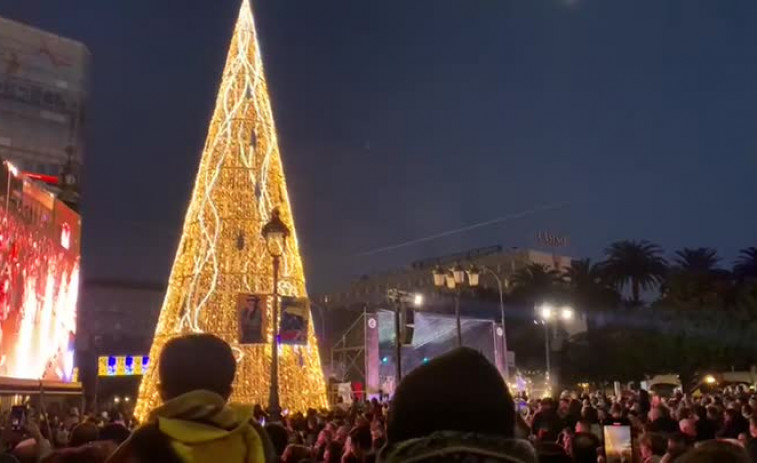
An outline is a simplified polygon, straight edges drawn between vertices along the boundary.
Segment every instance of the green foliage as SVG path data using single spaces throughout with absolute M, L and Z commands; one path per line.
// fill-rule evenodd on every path
M 588 331 L 570 339 L 563 351 L 563 379 L 567 381 L 623 381 L 638 380 L 657 374 L 677 373 L 683 378 L 691 378 L 698 373 L 717 370 L 744 369 L 757 362 L 757 248 L 744 248 L 732 271 L 720 268 L 717 252 L 709 248 L 685 248 L 676 252 L 669 267 L 659 247 L 646 241 L 621 241 L 610 245 L 606 251 L 606 260 L 594 265 L 588 260 L 578 260 L 557 279 L 553 270 L 543 266 L 532 265 L 517 274 L 513 281 L 515 287 L 512 294 L 523 300 L 538 302 L 546 294 L 570 303 L 588 318 Z M 639 293 L 659 288 L 658 298 L 643 306 Z M 620 293 L 625 288 L 632 289 L 631 310 L 625 310 Z M 535 330 L 528 335 L 537 336 Z
M 621 241 L 613 243 L 605 250 L 606 258 L 602 265 L 606 278 L 619 290 L 630 285 L 632 296 L 632 302 L 635 307 L 641 305 L 641 291 L 653 290 L 663 281 L 667 270 L 667 263 L 662 256 L 662 249 L 655 244 L 644 240 L 640 241 Z

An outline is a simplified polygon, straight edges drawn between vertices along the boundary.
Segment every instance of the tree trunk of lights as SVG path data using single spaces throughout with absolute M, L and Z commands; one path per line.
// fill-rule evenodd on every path
M 273 256 L 273 289 L 272 314 L 271 319 L 272 325 L 272 339 L 271 346 L 272 350 L 271 357 L 270 381 L 269 402 L 269 412 L 273 421 L 279 421 L 281 410 L 279 398 L 279 388 L 278 359 L 279 355 L 278 346 L 279 324 L 278 282 L 280 261 L 278 256 Z

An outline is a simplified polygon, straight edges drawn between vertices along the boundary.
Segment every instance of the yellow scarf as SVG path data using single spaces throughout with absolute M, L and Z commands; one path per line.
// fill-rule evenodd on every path
M 210 391 L 198 390 L 184 394 L 166 402 L 150 414 L 150 421 L 157 421 L 160 431 L 171 439 L 171 445 L 179 457 L 186 463 L 222 462 L 237 463 L 265 463 L 262 439 L 250 423 L 252 416 L 252 407 L 234 404 L 227 404 L 224 398 Z

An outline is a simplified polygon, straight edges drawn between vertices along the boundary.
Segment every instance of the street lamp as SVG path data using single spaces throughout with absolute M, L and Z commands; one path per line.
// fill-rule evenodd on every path
M 291 234 L 285 223 L 281 220 L 279 211 L 276 207 L 271 213 L 271 219 L 262 227 L 262 234 L 266 242 L 267 249 L 272 258 L 273 264 L 272 319 L 272 351 L 270 377 L 269 404 L 269 411 L 274 421 L 280 420 L 280 416 L 281 410 L 279 398 L 278 351 L 278 324 L 279 320 L 278 311 L 278 283 L 280 259 L 284 252 L 287 237 Z
M 503 286 L 501 278 L 496 272 L 485 266 L 480 267 L 472 266 L 468 272 L 468 280 L 471 287 L 477 287 L 479 284 L 482 271 L 487 273 L 493 276 L 497 282 L 499 295 L 500 309 L 500 319 L 502 331 L 503 373 L 506 381 L 509 381 L 509 376 L 508 353 L 506 336 L 505 313 L 503 293 Z
M 545 303 L 536 308 L 545 330 L 545 358 L 547 382 L 550 383 L 551 373 L 550 353 L 551 349 L 550 344 L 550 336 L 549 325 L 552 321 L 556 321 L 558 317 L 565 322 L 569 322 L 573 320 L 575 316 L 575 312 L 573 308 L 569 306 L 564 306 L 558 309 L 551 305 Z
M 455 291 L 455 311 L 457 338 L 457 347 L 462 346 L 462 336 L 460 312 L 460 294 L 462 286 L 465 282 L 465 271 L 461 265 L 457 264 L 453 268 L 446 272 L 438 266 L 432 271 L 435 286 L 440 289 L 446 285 L 447 289 L 451 291 Z
M 437 287 L 444 287 L 446 280 L 446 273 L 440 266 L 436 266 L 432 272 L 434 284 Z

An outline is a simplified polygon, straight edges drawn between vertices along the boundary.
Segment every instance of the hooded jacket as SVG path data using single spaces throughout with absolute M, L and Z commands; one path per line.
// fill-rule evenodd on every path
M 210 391 L 196 390 L 182 395 L 168 401 L 151 413 L 146 425 L 141 427 L 108 459 L 108 463 L 149 463 L 153 462 L 182 463 L 228 462 L 233 463 L 271 463 L 273 454 L 272 447 L 263 430 L 252 418 L 252 407 L 226 403 L 224 398 Z

